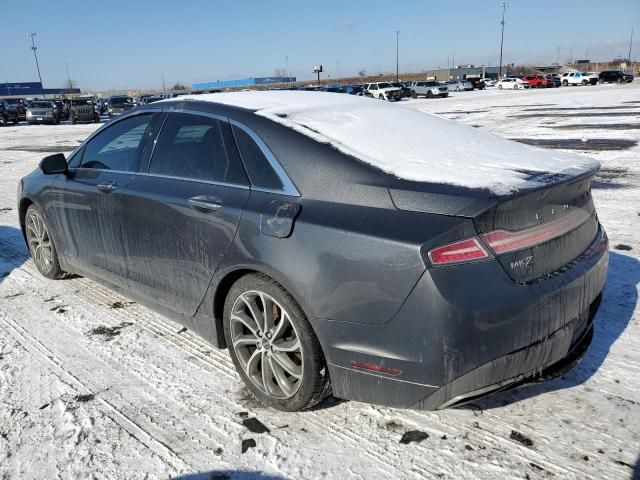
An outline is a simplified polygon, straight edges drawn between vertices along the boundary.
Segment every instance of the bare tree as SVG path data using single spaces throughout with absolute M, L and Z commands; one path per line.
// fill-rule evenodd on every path
M 366 70 L 363 69 L 358 72 L 358 75 L 363 78 L 366 76 Z
M 286 69 L 282 68 L 277 68 L 276 70 L 275 68 L 274 75 L 276 77 L 285 77 L 287 76 L 287 72 Z
M 177 81 L 172 88 L 172 90 L 187 90 L 187 87 L 179 81 Z

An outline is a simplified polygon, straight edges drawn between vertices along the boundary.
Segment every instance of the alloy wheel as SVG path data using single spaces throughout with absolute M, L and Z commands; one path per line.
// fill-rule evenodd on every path
M 28 212 L 26 226 L 28 242 L 34 261 L 40 269 L 45 272 L 50 270 L 53 263 L 53 253 L 51 240 L 46 226 L 41 216 L 36 211 L 32 210 Z
M 231 310 L 230 323 L 231 345 L 246 375 L 256 387 L 269 396 L 278 399 L 286 399 L 295 395 L 299 390 L 303 376 L 303 355 L 299 336 L 288 312 L 272 296 L 260 291 L 248 291 L 241 294 L 235 301 Z

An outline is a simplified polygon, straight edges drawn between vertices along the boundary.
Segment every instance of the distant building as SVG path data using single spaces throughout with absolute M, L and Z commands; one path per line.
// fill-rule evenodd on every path
M 221 88 L 240 87 L 246 87 L 260 85 L 283 83 L 289 83 L 296 82 L 296 77 L 285 77 L 276 76 L 272 77 L 251 77 L 243 79 L 227 80 L 219 80 L 211 82 L 198 83 L 192 84 L 192 89 L 197 90 L 201 90 Z
M 459 66 L 456 68 L 432 70 L 428 70 L 426 73 L 428 79 L 433 79 L 439 81 L 459 80 L 479 78 L 497 78 L 499 74 L 499 67 L 487 66 L 478 66 L 469 65 L 465 66 Z M 506 72 L 506 66 L 502 66 L 503 76 Z
M 45 95 L 47 95 L 81 94 L 81 90 L 77 88 L 70 89 L 66 88 L 44 88 L 40 82 L 12 82 L 8 83 L 0 83 L 0 97 L 31 97 Z

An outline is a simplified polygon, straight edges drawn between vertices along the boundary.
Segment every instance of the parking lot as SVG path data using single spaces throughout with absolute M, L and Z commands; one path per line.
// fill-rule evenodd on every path
M 640 268 L 640 82 L 627 85 L 599 85 L 523 91 L 489 90 L 453 93 L 447 99 L 404 99 L 396 108 L 413 108 L 436 114 L 501 137 L 552 149 L 566 149 L 598 159 L 603 164 L 592 191 L 599 216 L 610 238 L 611 264 L 602 306 L 596 320 L 594 341 L 581 364 L 562 378 L 501 393 L 460 408 L 431 412 L 400 410 L 329 399 L 308 413 L 288 413 L 267 409 L 252 399 L 241 383 L 226 352 L 217 350 L 179 325 L 87 279 L 77 277 L 55 282 L 42 278 L 31 261 L 19 229 L 15 202 L 17 180 L 35 168 L 46 153 L 69 152 L 100 125 L 13 125 L 0 130 L 0 328 L 6 333 L 0 336 L 0 478 L 26 478 L 38 472 L 39 478 L 331 478 L 434 478 L 523 479 L 571 478 L 625 479 L 640 475 L 640 308 L 638 304 Z M 415 431 L 425 434 L 408 434 L 422 441 L 401 443 L 404 434 Z

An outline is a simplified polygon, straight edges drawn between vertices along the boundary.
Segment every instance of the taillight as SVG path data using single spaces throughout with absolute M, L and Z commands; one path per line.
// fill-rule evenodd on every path
M 559 218 L 531 228 L 517 231 L 512 231 L 498 230 L 486 233 L 482 235 L 484 240 L 496 254 L 502 254 L 533 247 L 563 235 L 580 226 L 589 218 L 590 214 L 584 210 L 576 209 L 567 213 Z
M 428 257 L 433 266 L 461 263 L 483 259 L 490 258 L 489 254 L 479 241 L 474 237 L 432 249 L 428 253 Z

